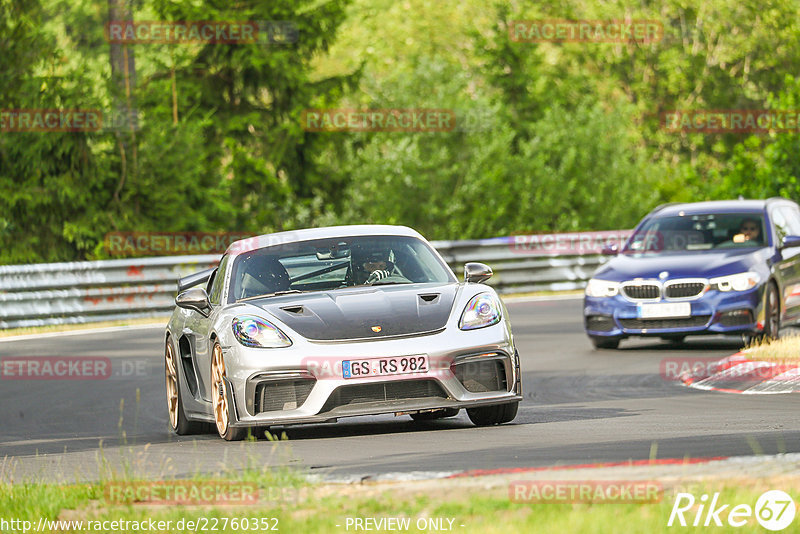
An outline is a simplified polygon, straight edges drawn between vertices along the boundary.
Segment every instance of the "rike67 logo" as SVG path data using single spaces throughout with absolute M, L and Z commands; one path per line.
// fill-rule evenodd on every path
M 704 493 L 697 500 L 692 493 L 678 493 L 669 517 L 667 526 L 697 527 L 722 526 L 726 523 L 731 527 L 741 527 L 752 523 L 753 517 L 764 528 L 771 531 L 780 531 L 788 527 L 793 522 L 796 512 L 795 504 L 791 496 L 780 490 L 769 490 L 758 497 L 754 507 L 745 503 L 732 505 L 723 501 L 718 492 L 710 496 Z

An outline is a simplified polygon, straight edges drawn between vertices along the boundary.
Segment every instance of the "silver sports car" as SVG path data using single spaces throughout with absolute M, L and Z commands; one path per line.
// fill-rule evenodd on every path
M 505 307 L 492 288 L 482 283 L 493 274 L 490 268 L 480 263 L 466 263 L 465 282 L 460 284 L 446 263 L 422 236 L 408 227 L 366 225 L 311 229 L 270 234 L 232 243 L 216 268 L 180 279 L 175 310 L 165 332 L 165 367 L 167 400 L 171 427 L 179 434 L 196 433 L 213 421 L 220 436 L 227 440 L 243 439 L 250 429 L 305 423 L 334 422 L 340 417 L 384 414 L 409 415 L 417 421 L 455 416 L 463 407 L 476 425 L 500 424 L 514 420 L 522 395 L 519 361 Z

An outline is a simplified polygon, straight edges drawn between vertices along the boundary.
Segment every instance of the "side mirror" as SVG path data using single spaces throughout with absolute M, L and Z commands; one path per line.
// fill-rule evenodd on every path
M 464 278 L 466 283 L 481 283 L 491 278 L 493 272 L 491 268 L 485 264 L 474 262 L 465 263 L 464 272 Z
M 605 256 L 615 256 L 619 254 L 619 245 L 615 243 L 611 243 L 613 244 L 608 244 L 603 247 L 600 253 Z
M 790 236 L 784 236 L 781 243 L 781 248 L 793 248 L 800 247 L 800 236 L 788 235 Z
M 186 309 L 194 310 L 202 314 L 203 316 L 208 317 L 208 311 L 210 307 L 209 297 L 204 288 L 198 287 L 194 287 L 183 292 L 178 295 L 175 300 L 177 306 Z

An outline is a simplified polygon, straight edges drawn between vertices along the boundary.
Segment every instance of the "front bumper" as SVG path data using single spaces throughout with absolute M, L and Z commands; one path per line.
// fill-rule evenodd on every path
M 755 334 L 763 331 L 764 318 L 763 303 L 764 286 L 760 286 L 747 291 L 737 292 L 723 292 L 712 290 L 697 299 L 688 301 L 691 305 L 691 316 L 682 318 L 642 319 L 639 314 L 639 304 L 620 295 L 602 298 L 585 296 L 584 301 L 584 327 L 588 335 L 607 337 L 690 335 L 719 334 Z
M 522 399 L 519 358 L 513 346 L 507 326 L 502 324 L 473 331 L 452 333 L 447 330 L 432 335 L 360 342 L 315 343 L 299 339 L 290 347 L 278 349 L 254 349 L 236 345 L 223 348 L 228 376 L 229 406 L 234 406 L 232 424 L 237 427 L 326 422 L 349 416 L 408 413 L 448 408 L 465 408 L 516 402 Z M 341 361 L 408 356 L 427 355 L 430 369 L 423 373 L 343 379 Z

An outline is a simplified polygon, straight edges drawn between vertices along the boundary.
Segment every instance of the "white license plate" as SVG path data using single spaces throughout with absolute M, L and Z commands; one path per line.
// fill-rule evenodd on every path
M 424 374 L 428 372 L 428 358 L 424 355 L 415 355 L 411 356 L 395 357 L 360 360 L 346 360 L 342 362 L 342 371 L 344 379 L 378 376 L 385 376 L 407 374 Z
M 654 318 L 664 318 L 687 317 L 691 317 L 691 304 L 688 302 L 683 302 L 679 303 L 663 303 L 641 304 L 638 307 L 638 317 L 643 319 Z

